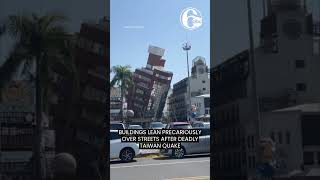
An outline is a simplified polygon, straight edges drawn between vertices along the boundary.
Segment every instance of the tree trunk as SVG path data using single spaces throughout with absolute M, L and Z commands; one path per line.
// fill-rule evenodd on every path
M 123 113 L 124 98 L 124 87 L 121 85 L 120 89 L 121 87 L 121 103 L 120 114 L 121 122 L 123 122 L 126 126 L 126 122 L 124 122 Z

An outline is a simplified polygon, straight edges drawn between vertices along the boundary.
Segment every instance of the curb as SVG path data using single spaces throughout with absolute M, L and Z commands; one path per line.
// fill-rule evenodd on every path
M 160 153 L 149 153 L 147 154 L 140 154 L 135 157 L 137 158 L 156 158 L 161 156 Z

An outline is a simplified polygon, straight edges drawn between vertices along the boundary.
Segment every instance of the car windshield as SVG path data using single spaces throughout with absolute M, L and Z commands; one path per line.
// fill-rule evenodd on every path
M 110 129 L 113 130 L 124 129 L 122 124 L 110 124 Z
M 151 127 L 163 127 L 163 124 L 161 123 L 153 123 L 152 122 Z
M 193 127 L 191 125 L 187 124 L 178 124 L 174 125 L 174 128 L 177 129 L 190 129 Z
M 131 125 L 130 124 L 129 129 L 141 129 L 143 128 L 139 125 Z
M 110 140 L 120 139 L 120 137 L 118 133 L 119 132 L 110 132 Z

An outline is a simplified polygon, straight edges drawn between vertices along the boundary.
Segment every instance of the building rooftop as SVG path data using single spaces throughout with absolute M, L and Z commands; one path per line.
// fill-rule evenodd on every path
M 249 59 L 249 52 L 247 48 L 246 50 L 244 50 L 225 60 L 224 60 L 220 63 L 216 65 L 212 68 L 213 70 L 211 71 L 214 71 L 216 69 L 222 68 L 222 67 L 233 63 L 244 59 Z M 258 49 L 260 48 L 255 48 Z
M 163 57 L 162 56 L 164 55 L 165 49 L 158 47 L 150 45 L 148 51 L 149 53 Z
M 194 65 L 206 65 L 206 63 L 205 58 L 201 56 L 198 56 L 194 58 L 193 61 Z
M 286 108 L 275 110 L 272 112 L 280 112 L 293 111 L 310 112 L 320 112 L 320 103 L 311 103 L 309 104 L 303 104 L 299 105 Z
M 313 168 L 305 175 L 307 176 L 311 176 L 316 177 L 314 176 L 319 177 L 320 175 L 320 168 Z

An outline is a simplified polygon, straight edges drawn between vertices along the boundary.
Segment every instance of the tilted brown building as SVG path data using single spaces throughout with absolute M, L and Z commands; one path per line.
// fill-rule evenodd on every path
M 153 118 L 155 121 L 161 118 L 167 95 L 170 85 L 173 73 L 164 70 L 165 61 L 162 57 L 165 50 L 161 48 L 153 46 L 149 46 L 149 51 L 148 59 L 146 67 L 139 68 L 135 70 L 133 74 L 133 78 L 134 86 L 129 90 L 128 99 L 128 108 L 134 111 L 136 118 Z

